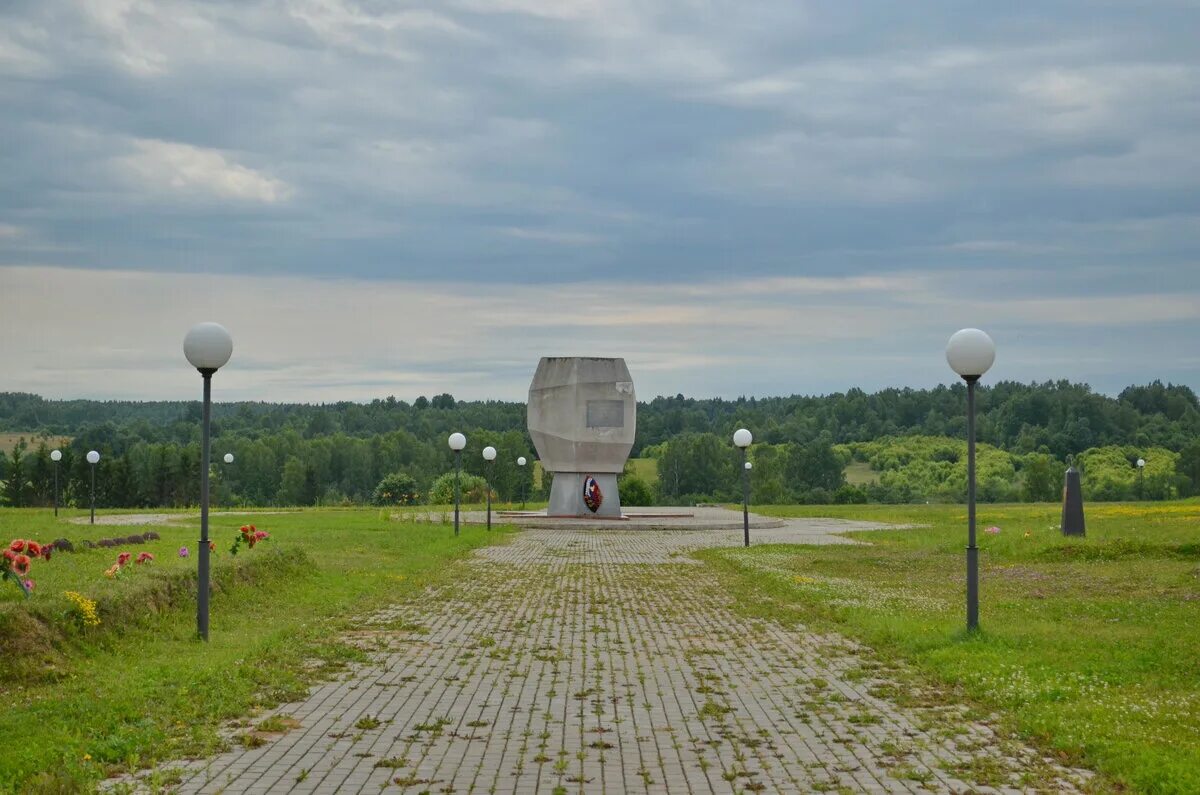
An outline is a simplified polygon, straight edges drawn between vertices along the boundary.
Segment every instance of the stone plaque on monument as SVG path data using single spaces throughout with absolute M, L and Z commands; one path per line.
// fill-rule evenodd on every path
M 544 469 L 554 475 L 548 512 L 550 516 L 621 517 L 617 480 L 633 446 L 636 428 L 636 398 L 631 377 L 623 358 L 547 357 L 541 359 L 530 387 L 527 414 L 529 431 Z

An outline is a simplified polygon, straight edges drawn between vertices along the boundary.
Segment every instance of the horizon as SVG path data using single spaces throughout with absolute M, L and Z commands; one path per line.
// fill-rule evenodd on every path
M 960 380 L 925 386 L 885 386 L 870 391 L 853 386 L 829 392 L 724 396 L 715 395 L 659 394 L 649 398 L 637 397 L 639 405 L 661 399 L 670 400 L 682 396 L 684 400 L 705 401 L 721 401 L 731 403 L 754 400 L 822 399 L 846 394 L 857 388 L 869 397 L 887 391 L 931 391 L 941 388 L 966 387 Z M 411 398 L 393 394 L 379 396 L 363 400 L 342 400 L 314 402 L 255 399 L 221 400 L 213 398 L 212 405 L 260 404 L 284 406 L 321 407 L 345 404 L 368 406 L 391 398 L 410 407 L 420 398 L 432 399 L 443 394 L 448 394 L 458 403 L 480 404 L 494 402 L 520 404 L 527 403 L 525 399 L 483 398 L 465 398 L 449 393 L 420 394 Z M 1130 388 L 1149 387 L 1157 383 L 1167 389 L 1182 387 L 1200 395 L 1192 386 L 1161 379 L 1152 379 L 1148 382 L 1127 384 L 1116 392 L 1102 392 L 1085 382 L 1058 379 L 1049 381 L 1021 381 L 1007 379 L 993 382 L 979 382 L 979 391 L 985 391 L 1001 386 L 1015 385 L 1033 388 L 1052 386 L 1064 382 L 1073 387 L 1086 387 L 1091 393 L 1113 400 L 1119 400 L 1120 393 Z M 0 389 L 0 394 L 30 395 L 46 402 L 59 403 L 75 402 L 162 403 L 188 403 L 199 402 L 199 398 L 135 398 L 51 397 L 36 393 Z

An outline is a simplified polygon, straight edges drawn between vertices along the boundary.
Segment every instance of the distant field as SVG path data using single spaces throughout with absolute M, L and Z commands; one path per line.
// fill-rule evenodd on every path
M 634 458 L 629 460 L 629 467 L 631 471 L 651 486 L 657 484 L 658 480 L 657 463 L 656 459 L 648 458 Z
M 50 448 L 69 445 L 72 437 L 64 436 L 43 437 L 33 433 L 27 432 L 10 433 L 6 432 L 0 432 L 0 453 L 9 453 L 18 445 L 21 440 L 25 440 L 31 450 L 35 450 L 43 439 Z
M 879 473 L 871 469 L 869 463 L 854 461 L 847 466 L 844 471 L 846 482 L 851 485 L 859 486 L 871 484 L 879 482 Z

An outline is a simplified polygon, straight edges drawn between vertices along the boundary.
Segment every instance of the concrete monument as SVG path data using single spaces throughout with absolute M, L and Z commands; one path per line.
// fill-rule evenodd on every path
M 527 414 L 529 431 L 545 471 L 552 473 L 553 481 L 548 511 L 550 516 L 621 517 L 617 480 L 632 448 L 636 429 L 636 399 L 632 380 L 624 360 L 619 358 L 545 357 L 540 361 L 529 390 Z

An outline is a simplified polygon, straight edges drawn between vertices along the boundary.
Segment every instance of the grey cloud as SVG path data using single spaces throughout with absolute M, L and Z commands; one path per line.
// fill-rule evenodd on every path
M 631 282 L 626 294 L 655 293 L 660 284 L 769 284 L 779 278 L 835 279 L 925 273 L 925 295 L 985 311 L 990 303 L 1019 315 L 1031 301 L 1110 300 L 1127 295 L 1194 295 L 1200 287 L 1200 146 L 1200 59 L 1194 42 L 1200 11 L 1185 4 L 1016 3 L 963 9 L 957 2 L 910 4 L 695 3 L 688 0 L 462 0 L 404 5 L 348 0 L 127 3 L 16 0 L 0 12 L 0 138 L 0 268 L 39 265 L 126 271 L 295 276 L 462 283 L 484 295 L 502 285 L 576 284 L 582 296 L 595 284 Z M 768 291 L 739 302 L 737 310 L 769 315 L 816 301 Z M 1139 327 L 1135 313 L 1115 345 L 1158 344 L 1165 338 L 1152 318 Z M 855 318 L 877 306 L 879 294 L 865 291 L 838 305 Z M 646 333 L 640 320 L 617 315 L 634 330 L 619 343 Z M 703 367 L 683 349 L 670 350 L 701 374 Z M 894 305 L 888 320 L 920 325 Z M 1181 316 L 1170 322 L 1194 332 L 1196 320 Z M 708 298 L 676 294 L 681 306 Z

